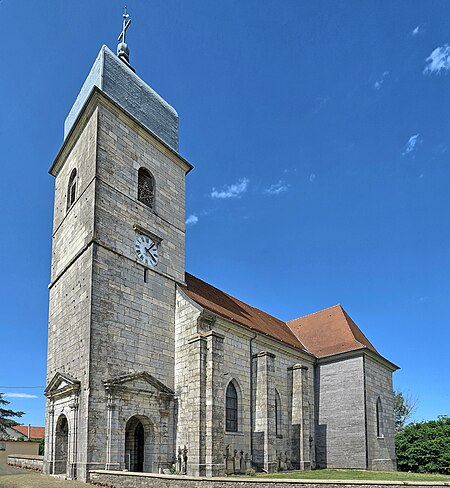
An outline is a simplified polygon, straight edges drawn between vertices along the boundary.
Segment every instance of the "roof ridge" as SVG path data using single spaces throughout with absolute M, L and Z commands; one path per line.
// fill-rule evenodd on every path
M 357 343 L 361 344 L 361 346 L 371 349 L 371 348 L 362 342 L 355 336 L 354 327 L 358 330 L 358 331 L 363 337 L 370 345 L 377 354 L 379 354 L 375 347 L 359 327 L 345 310 L 341 305 L 341 310 L 345 320 L 348 325 L 348 327 L 354 339 Z
M 340 310 L 342 315 L 345 321 L 352 336 L 354 341 L 364 346 L 356 337 L 354 333 L 353 328 L 348 319 L 349 318 L 351 318 L 346 313 L 342 306 L 341 305 Z
M 307 317 L 320 313 L 325 311 L 336 307 L 340 307 L 342 310 L 342 307 L 340 303 L 337 304 L 332 306 L 330 306 L 312 313 L 303 315 L 299 317 L 292 319 L 286 322 L 288 323 L 301 319 Z
M 265 315 L 267 315 L 273 318 L 282 323 L 287 325 L 287 323 L 275 316 L 258 308 L 253 306 L 246 302 L 215 286 L 206 281 L 195 276 L 190 273 L 186 272 L 185 272 L 194 278 L 205 283 L 209 286 L 230 297 L 242 303 L 256 311 L 260 312 Z

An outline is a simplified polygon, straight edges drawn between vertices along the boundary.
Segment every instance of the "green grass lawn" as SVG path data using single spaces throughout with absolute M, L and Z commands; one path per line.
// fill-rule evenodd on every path
M 304 479 L 342 480 L 372 480 L 395 481 L 443 481 L 450 482 L 450 475 L 430 474 L 422 474 L 402 472 L 372 471 L 340 469 L 318 469 L 309 471 L 299 471 L 283 472 L 266 475 L 257 475 L 262 477 L 277 478 Z

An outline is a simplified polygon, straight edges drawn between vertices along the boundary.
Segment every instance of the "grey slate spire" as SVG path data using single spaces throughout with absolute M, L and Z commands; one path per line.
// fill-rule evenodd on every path
M 105 46 L 102 47 L 66 119 L 64 129 L 64 137 L 66 138 L 70 131 L 95 85 L 137 120 L 177 152 L 178 150 L 178 115 L 174 108 L 170 105 L 139 77 L 123 58 L 121 59 Z

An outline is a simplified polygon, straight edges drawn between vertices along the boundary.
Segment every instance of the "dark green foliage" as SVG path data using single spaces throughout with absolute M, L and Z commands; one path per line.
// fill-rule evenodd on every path
M 16 412 L 12 410 L 4 408 L 3 407 L 11 403 L 3 398 L 3 393 L 0 393 L 0 436 L 4 432 L 6 428 L 11 426 L 18 425 L 18 423 L 10 417 L 22 417 L 24 414 L 24 412 L 18 411 Z
M 437 420 L 409 424 L 401 432 L 397 433 L 395 438 L 398 467 L 400 471 L 408 471 L 420 473 L 433 473 L 450 474 L 450 418 L 446 416 L 439 416 Z

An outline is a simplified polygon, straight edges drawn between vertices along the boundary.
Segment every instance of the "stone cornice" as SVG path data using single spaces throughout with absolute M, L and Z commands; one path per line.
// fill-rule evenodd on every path
M 363 347 L 358 349 L 346 351 L 339 353 L 323 357 L 318 359 L 317 362 L 319 364 L 324 364 L 362 356 L 365 355 L 373 359 L 391 371 L 395 371 L 401 368 L 398 366 L 376 353 L 366 347 Z

